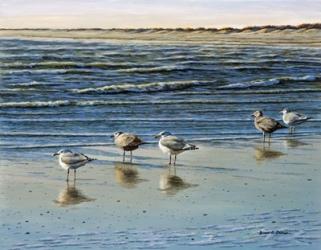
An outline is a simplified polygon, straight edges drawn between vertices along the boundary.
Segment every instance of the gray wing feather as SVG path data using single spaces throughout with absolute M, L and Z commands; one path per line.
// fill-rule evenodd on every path
M 175 136 L 167 136 L 161 140 L 161 144 L 164 146 L 169 148 L 173 150 L 183 150 L 186 145 L 186 142 L 182 139 Z
M 67 154 L 63 154 L 61 158 L 61 161 L 66 164 L 75 164 L 83 162 L 87 162 L 89 159 L 88 157 L 83 154 L 77 153 L 65 153 Z
M 294 112 L 289 112 L 291 113 L 286 114 L 285 119 L 284 119 L 286 122 L 294 124 L 306 121 L 307 119 L 308 121 L 308 117 L 302 114 Z
M 296 120 L 308 119 L 307 118 L 305 115 L 299 113 L 293 112 L 292 111 L 289 115 L 291 116 L 289 117 L 295 121 Z

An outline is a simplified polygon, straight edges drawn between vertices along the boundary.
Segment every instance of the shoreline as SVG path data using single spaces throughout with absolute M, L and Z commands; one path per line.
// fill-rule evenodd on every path
M 82 144 L 84 143 L 76 144 L 78 143 L 59 145 L 60 144 L 44 145 L 30 145 L 20 146 L 0 145 L 0 152 L 9 152 L 15 150 L 23 151 L 28 150 L 32 151 L 37 150 L 59 149 L 62 147 L 68 147 L 73 149 L 86 148 L 93 149 L 103 147 L 111 148 L 115 146 L 113 141 L 109 141 L 104 143 L 96 143 Z M 261 134 L 253 132 L 251 137 L 239 137 L 223 138 L 217 137 L 209 138 L 189 138 L 185 140 L 189 142 L 204 145 L 210 147 L 214 147 L 217 145 L 237 145 L 241 143 L 246 143 L 250 144 L 262 142 Z M 321 134 L 315 133 L 316 134 L 304 133 L 298 133 L 294 136 L 285 132 L 272 135 L 271 143 L 276 142 L 278 143 L 283 142 L 301 140 L 317 141 L 321 139 Z M 158 141 L 153 141 L 143 140 L 148 143 L 144 145 L 143 148 L 158 148 Z M 103 135 L 108 139 L 109 139 L 109 135 Z M 265 144 L 268 145 L 268 143 Z
M 234 43 L 237 41 L 241 44 L 287 44 L 311 46 L 321 46 L 321 29 L 304 29 L 294 30 L 290 29 L 280 30 L 275 30 L 267 32 L 257 31 L 250 31 L 232 32 L 224 30 L 215 32 L 204 30 L 183 31 L 171 30 L 146 30 L 142 31 L 134 30 L 54 30 L 0 30 L 0 38 L 13 39 L 11 38 L 30 39 L 64 39 L 100 41 L 108 40 L 112 41 L 127 42 L 137 41 L 148 42 L 164 42 L 168 43 L 187 42 L 193 42 L 197 43 L 201 42 L 206 43 Z

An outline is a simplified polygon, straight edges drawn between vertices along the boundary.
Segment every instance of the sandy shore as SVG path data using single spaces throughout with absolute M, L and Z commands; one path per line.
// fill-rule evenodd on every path
M 227 247 L 250 249 L 287 247 L 291 249 L 317 249 L 320 244 L 321 222 L 320 185 L 320 138 L 285 138 L 273 140 L 272 145 L 263 147 L 260 140 L 219 142 L 211 144 L 199 144 L 200 150 L 186 153 L 179 158 L 176 168 L 169 169 L 167 165 L 167 157 L 161 153 L 155 145 L 149 145 L 135 152 L 134 165 L 120 163 L 121 157 L 120 152 L 113 147 L 95 147 L 76 149 L 100 159 L 79 170 L 77 182 L 65 182 L 65 173 L 58 165 L 58 161 L 50 156 L 54 149 L 47 149 L 1 153 L 0 211 L 2 240 L 0 244 L 2 249 L 29 249 L 37 248 L 60 249 L 64 248 L 73 249 L 89 248 L 94 249 L 142 249 L 160 248 L 181 249 L 209 249 Z
M 294 44 L 308 46 L 315 46 L 319 47 L 321 44 L 321 29 L 303 29 L 293 30 L 289 29 L 281 30 L 276 29 L 272 30 L 247 31 L 237 32 L 229 32 L 225 30 L 217 31 L 213 32 L 204 30 L 185 31 L 165 30 L 120 30 L 58 30 L 10 30 L 0 29 L 0 37 L 7 38 L 39 38 L 62 39 L 69 39 L 112 40 L 128 41 L 129 42 L 133 40 L 138 41 L 163 41 L 167 43 L 172 42 L 186 42 L 217 43 L 222 42 L 235 44 L 236 41 L 239 44 L 278 44 Z

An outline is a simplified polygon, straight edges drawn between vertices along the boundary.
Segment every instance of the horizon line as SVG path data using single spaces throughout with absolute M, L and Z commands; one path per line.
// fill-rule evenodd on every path
M 188 30 L 228 30 L 238 30 L 253 29 L 276 28 L 284 28 L 282 29 L 290 28 L 288 29 L 312 28 L 321 29 L 321 22 L 317 22 L 315 23 L 303 23 L 295 25 L 289 24 L 271 25 L 273 24 L 261 25 L 253 25 L 241 27 L 240 28 L 229 26 L 224 27 L 220 28 L 212 27 L 179 27 L 173 28 L 159 27 L 129 28 L 123 27 L 125 28 L 101 28 L 97 27 L 87 28 L 47 28 L 44 27 L 40 28 L 28 28 L 24 27 L 20 28 L 4 28 L 0 27 L 0 30 L 158 30 L 183 30 L 181 31 Z

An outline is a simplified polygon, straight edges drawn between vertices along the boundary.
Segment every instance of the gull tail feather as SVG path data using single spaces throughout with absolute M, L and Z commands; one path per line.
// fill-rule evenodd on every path
M 277 129 L 281 129 L 288 128 L 288 127 L 280 123 L 277 124 Z
M 93 161 L 98 159 L 95 158 L 91 158 L 81 153 L 84 157 L 85 156 L 88 162 Z
M 152 142 L 146 142 L 144 141 L 140 143 L 140 145 L 149 144 L 155 144 Z
M 193 150 L 198 150 L 199 148 L 195 145 L 191 144 L 187 144 L 183 149 L 184 151 Z

